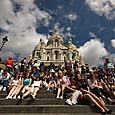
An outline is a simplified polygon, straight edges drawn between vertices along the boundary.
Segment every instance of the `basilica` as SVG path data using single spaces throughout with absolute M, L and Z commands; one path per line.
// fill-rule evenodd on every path
M 65 60 L 69 62 L 71 61 L 71 63 L 75 63 L 73 62 L 78 61 L 80 63 L 82 63 L 81 57 L 76 47 L 72 42 L 72 39 L 69 39 L 67 43 L 68 44 L 64 44 L 64 41 L 62 37 L 56 32 L 49 38 L 49 39 L 46 45 L 45 43 L 44 43 L 42 39 L 40 39 L 40 42 L 36 45 L 32 54 L 32 58 L 34 62 L 36 60 L 38 64 L 42 62 L 43 62 L 47 65 L 50 65 L 48 64 L 52 63 L 57 66 L 60 65 L 64 65 L 64 62 Z

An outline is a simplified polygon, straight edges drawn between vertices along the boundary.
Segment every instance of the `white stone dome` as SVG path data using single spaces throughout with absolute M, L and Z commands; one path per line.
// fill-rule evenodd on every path
M 62 43 L 64 42 L 62 37 L 57 33 L 54 33 L 50 38 L 47 44 L 50 45 L 48 44 L 52 44 L 52 42 L 56 39 L 58 39 L 60 43 L 64 44 Z
M 73 44 L 71 46 L 72 50 L 77 50 L 76 46 Z
M 41 49 L 41 44 L 40 43 L 36 45 L 34 49 L 36 51 Z

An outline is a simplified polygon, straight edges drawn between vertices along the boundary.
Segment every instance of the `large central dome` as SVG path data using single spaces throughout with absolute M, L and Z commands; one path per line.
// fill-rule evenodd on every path
M 63 43 L 64 42 L 62 37 L 57 33 L 59 32 L 55 32 L 50 38 L 47 44 L 48 45 L 52 44 L 55 40 L 58 40 L 62 45 Z

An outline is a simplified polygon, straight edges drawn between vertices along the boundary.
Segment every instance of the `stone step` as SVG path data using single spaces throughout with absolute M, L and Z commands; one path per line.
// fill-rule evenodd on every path
M 0 99 L 0 105 L 65 105 L 65 100 L 57 99 L 36 99 L 34 100 L 30 99 L 16 100 L 11 100 L 7 99 L 9 100 L 4 99 Z
M 56 97 L 56 95 L 54 94 L 38 94 L 35 99 L 36 100 L 41 101 L 39 102 L 43 101 L 46 101 L 47 100 L 46 104 L 48 101 L 49 100 L 57 100 Z M 0 96 L 0 99 L 2 103 L 3 101 L 6 101 L 4 104 L 7 102 L 8 102 L 8 101 L 5 100 L 9 100 L 10 103 L 10 100 L 17 100 L 17 101 L 13 101 L 13 102 L 18 103 L 16 102 L 19 101 L 20 103 L 19 99 L 4 99 L 6 98 L 6 94 L 5 96 L 4 94 Z M 28 101 L 32 101 L 32 98 L 29 94 L 29 96 L 24 99 L 24 100 Z M 104 98 L 104 102 L 107 104 L 110 104 L 111 106 L 111 103 L 107 103 L 107 102 Z M 61 99 L 57 99 L 60 101 L 61 101 Z M 66 97 L 63 99 L 66 100 Z M 0 103 L 0 105 L 2 104 Z M 62 102 L 61 104 L 63 104 Z M 82 104 L 81 102 L 80 104 Z M 27 103 L 28 103 L 28 102 L 27 101 Z M 43 102 L 43 103 L 44 103 L 45 102 Z M 57 103 L 57 102 L 56 101 L 56 103 Z
M 36 99 L 55 99 L 56 98 L 56 94 L 49 94 L 51 93 L 47 94 L 49 93 L 45 94 L 39 94 L 39 92 L 36 96 Z M 5 94 L 1 94 L 0 97 L 1 98 L 5 99 L 7 95 Z M 28 97 L 30 97 L 29 95 Z
M 85 115 L 83 114 L 88 115 L 103 115 L 100 113 L 1 113 L 1 115 Z M 115 112 L 112 112 L 111 115 L 115 115 Z
M 39 94 L 53 94 L 51 93 L 55 94 L 54 91 L 48 91 L 44 89 L 42 90 L 41 91 L 40 89 Z M 0 96 L 2 94 L 6 94 L 7 96 L 8 92 L 9 91 L 0 91 Z
M 95 106 L 81 105 L 72 106 L 64 105 L 0 105 L 0 113 L 77 113 L 75 114 L 80 113 L 86 113 L 84 114 L 89 113 L 98 113 L 99 111 Z M 108 108 L 112 109 L 115 114 L 115 106 L 108 106 Z

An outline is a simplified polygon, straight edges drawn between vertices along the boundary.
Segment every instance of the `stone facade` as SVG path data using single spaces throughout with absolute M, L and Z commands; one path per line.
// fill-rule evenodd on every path
M 68 42 L 65 46 L 64 43 L 63 39 L 56 31 L 49 39 L 46 45 L 42 40 L 41 38 L 40 41 L 35 47 L 32 55 L 32 57 L 33 61 L 37 60 L 38 63 L 44 62 L 46 65 L 50 65 L 48 64 L 52 63 L 56 65 L 62 65 L 64 64 L 64 60 L 69 61 L 71 61 L 73 64 L 76 60 L 79 61 L 81 64 L 81 60 L 80 56 L 81 57 L 75 45 L 73 44 L 71 39 L 70 38 Z

